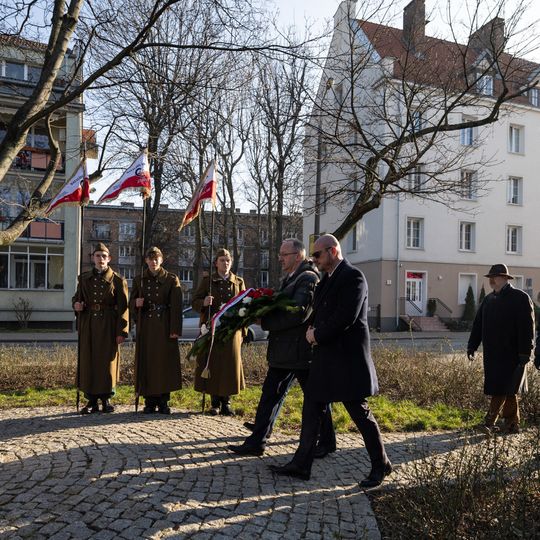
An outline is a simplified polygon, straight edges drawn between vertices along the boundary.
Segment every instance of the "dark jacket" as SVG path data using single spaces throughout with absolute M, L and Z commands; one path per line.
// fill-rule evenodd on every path
M 207 354 L 201 355 L 197 358 L 195 373 L 194 387 L 196 391 L 203 392 L 218 396 L 228 396 L 237 394 L 245 387 L 245 383 L 241 355 L 242 331 L 237 331 L 231 341 L 224 343 L 214 343 L 211 354 L 209 365 L 210 377 L 207 379 L 200 377 L 207 360 Z M 214 301 L 212 308 L 212 314 L 223 304 L 247 288 L 242 278 L 231 273 L 229 279 L 225 280 L 216 274 L 212 274 L 212 294 Z M 201 322 L 206 322 L 208 318 L 208 308 L 204 306 L 204 299 L 210 291 L 210 277 L 204 277 L 193 295 L 192 307 L 201 314 Z
M 311 323 L 315 330 L 315 338 L 318 344 L 314 349 L 307 391 L 311 398 L 319 402 L 330 402 L 360 400 L 378 392 L 378 381 L 370 350 L 370 339 L 367 319 L 368 305 L 368 287 L 364 274 L 344 259 L 335 270 L 331 277 L 327 275 L 321 280 L 315 291 L 312 319 Z
M 284 369 L 308 369 L 311 358 L 311 348 L 305 337 L 309 318 L 311 314 L 314 291 L 319 279 L 318 271 L 310 261 L 304 260 L 292 276 L 284 278 L 279 291 L 291 298 L 301 309 L 297 312 L 289 312 L 278 310 L 269 313 L 262 318 L 261 323 L 262 328 L 269 331 L 267 357 L 269 366 Z
M 119 348 L 115 338 L 119 336 L 128 337 L 129 326 L 127 288 L 127 283 L 125 279 L 110 268 L 101 274 L 94 270 L 83 273 L 79 277 L 77 290 L 71 302 L 85 302 L 85 309 L 78 314 L 79 319 L 80 375 L 79 388 L 88 395 L 110 394 L 117 385 L 119 369 Z
M 139 391 L 144 396 L 152 396 L 170 392 L 181 388 L 181 371 L 179 347 L 177 338 L 169 338 L 171 334 L 182 335 L 182 291 L 178 277 L 161 267 L 155 276 L 147 269 L 143 272 L 142 289 L 141 294 L 141 276 L 137 276 L 134 281 L 129 303 L 132 316 L 135 321 L 139 320 L 138 308 L 134 307 L 136 298 L 144 297 L 144 304 L 140 314 L 140 328 L 137 328 L 136 360 L 135 365 L 135 380 L 139 382 Z M 140 367 L 140 376 L 137 370 L 137 359 Z
M 484 393 L 488 395 L 512 395 L 518 392 L 525 368 L 519 362 L 524 363 L 530 355 L 533 347 L 534 337 L 534 317 L 532 301 L 526 293 L 507 284 L 498 294 L 492 293 L 488 294 L 480 305 L 474 321 L 468 344 L 468 351 L 474 351 L 483 343 L 484 381 Z

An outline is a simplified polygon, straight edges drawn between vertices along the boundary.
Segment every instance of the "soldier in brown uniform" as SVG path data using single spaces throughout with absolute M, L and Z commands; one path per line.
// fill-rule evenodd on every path
M 81 414 L 89 414 L 99 412 L 98 399 L 102 400 L 102 411 L 107 413 L 115 411 L 109 400 L 114 394 L 119 372 L 119 357 L 118 346 L 125 341 L 129 330 L 128 307 L 128 294 L 126 280 L 109 267 L 110 258 L 109 249 L 101 243 L 95 247 L 93 254 L 94 269 L 79 275 L 77 290 L 72 300 L 74 310 L 78 316 L 79 342 L 79 388 L 83 391 L 88 402 L 81 410 Z
M 238 331 L 230 342 L 224 343 L 214 343 L 210 357 L 209 366 L 210 378 L 202 378 L 201 374 L 207 362 L 207 354 L 198 357 L 195 375 L 195 391 L 211 393 L 211 406 L 210 413 L 214 415 L 220 414 L 230 416 L 234 415 L 231 405 L 230 396 L 238 393 L 245 388 L 245 384 L 241 356 L 242 332 Z M 217 271 L 210 277 L 205 275 L 193 296 L 192 308 L 201 313 L 201 323 L 207 323 L 210 308 L 213 315 L 221 306 L 246 288 L 243 279 L 231 272 L 232 258 L 228 250 L 224 249 L 218 249 L 214 263 Z M 210 278 L 213 282 L 210 295 Z
M 170 399 L 170 392 L 181 388 L 181 372 L 178 339 L 182 332 L 182 292 L 178 277 L 162 268 L 163 254 L 159 248 L 152 247 L 147 250 L 145 260 L 148 267 L 143 273 L 141 290 L 141 275 L 135 278 L 130 298 L 130 309 L 135 320 L 140 321 L 140 328 L 137 328 L 136 367 L 135 379 L 139 385 L 139 391 L 145 398 L 144 413 L 153 413 L 170 414 L 168 403 Z M 138 309 L 142 310 L 139 319 Z M 140 372 L 136 371 L 139 365 Z

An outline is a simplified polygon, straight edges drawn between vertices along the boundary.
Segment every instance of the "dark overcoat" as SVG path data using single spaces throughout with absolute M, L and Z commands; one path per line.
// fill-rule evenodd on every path
M 140 326 L 137 330 L 135 365 L 135 380 L 139 382 L 139 392 L 144 396 L 152 396 L 170 392 L 181 388 L 181 371 L 179 347 L 177 338 L 169 338 L 170 334 L 176 334 L 180 336 L 182 332 L 182 292 L 178 277 L 174 274 L 160 268 L 154 276 L 147 268 L 143 273 L 142 286 L 143 290 L 141 295 L 141 279 L 140 275 L 135 278 L 130 298 L 130 310 L 134 321 L 139 321 L 139 314 L 135 304 L 136 298 L 144 298 L 144 304 L 140 314 Z M 137 362 L 140 367 L 140 378 L 137 368 Z
M 237 331 L 231 341 L 223 344 L 214 343 L 210 357 L 209 366 L 210 376 L 207 380 L 200 376 L 207 361 L 207 354 L 199 355 L 196 361 L 196 365 L 194 386 L 195 390 L 217 396 L 228 396 L 237 394 L 245 387 L 245 383 L 241 355 L 241 347 L 243 339 L 242 331 Z M 246 288 L 243 278 L 231 273 L 229 279 L 224 280 L 217 274 L 212 274 L 212 287 L 211 294 L 214 298 L 212 309 L 212 314 L 221 306 Z M 208 307 L 204 307 L 203 303 L 210 290 L 210 277 L 204 277 L 193 296 L 192 307 L 201 314 L 201 324 L 208 322 Z
M 370 350 L 370 338 L 367 318 L 368 306 L 368 286 L 363 273 L 344 259 L 336 268 L 331 276 L 325 275 L 315 290 L 312 319 L 311 323 L 315 330 L 316 345 L 313 350 L 313 359 L 306 393 L 314 400 L 320 402 L 333 402 L 361 400 L 378 392 L 378 381 Z
M 492 292 L 485 297 L 478 309 L 468 343 L 468 350 L 475 351 L 482 342 L 483 348 L 484 378 L 484 393 L 488 395 L 513 395 L 518 393 L 523 376 L 525 367 L 519 365 L 519 355 L 529 357 L 533 348 L 534 336 L 534 314 L 532 301 L 527 294 L 508 283 L 498 294 Z
M 104 273 L 100 274 L 95 270 L 85 272 L 79 276 L 77 289 L 71 302 L 84 302 L 85 306 L 84 310 L 78 314 L 80 368 L 79 389 L 89 395 L 110 394 L 117 385 L 119 369 L 119 349 L 116 340 L 117 336 L 127 337 L 129 329 L 128 304 L 128 292 L 126 280 L 109 267 Z
M 281 283 L 280 292 L 291 298 L 300 309 L 296 312 L 289 312 L 281 310 L 275 310 L 265 315 L 261 321 L 261 327 L 269 332 L 267 355 L 267 359 L 270 367 L 285 369 L 309 369 L 309 364 L 311 360 L 311 348 L 305 337 L 309 318 L 311 314 L 314 292 L 319 279 L 318 272 L 311 262 L 306 260 L 302 262 L 292 276 L 285 277 Z

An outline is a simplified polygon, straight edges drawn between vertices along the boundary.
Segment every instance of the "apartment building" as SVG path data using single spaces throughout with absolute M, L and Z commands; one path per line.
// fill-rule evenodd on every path
M 89 205 L 85 210 L 83 249 L 83 269 L 91 269 L 91 254 L 96 243 L 103 242 L 107 244 L 110 250 L 112 259 L 111 266 L 127 279 L 129 287 L 135 275 L 140 274 L 141 262 L 140 255 L 143 213 L 141 208 L 130 202 L 123 202 L 118 205 Z M 197 220 L 177 232 L 185 210 L 170 208 L 164 204 L 159 210 L 153 228 L 153 242 L 161 248 L 165 256 L 164 267 L 178 275 L 182 284 L 185 304 L 190 305 L 192 289 L 197 286 L 194 270 Z M 267 287 L 270 283 L 270 249 L 267 216 L 258 216 L 255 210 L 245 213 L 236 208 L 237 227 L 235 232 L 240 254 L 237 264 L 237 273 L 245 279 L 247 286 L 258 287 Z M 215 216 L 214 249 L 226 246 L 232 253 L 233 236 L 234 232 L 230 224 L 230 213 L 228 221 L 222 212 L 217 211 Z M 285 216 L 286 236 L 302 237 L 301 216 Z M 204 235 L 203 248 L 208 258 L 210 248 L 208 235 Z M 208 214 L 205 220 L 205 226 L 209 226 Z
M 13 245 L 0 247 L 0 322 L 13 323 L 17 320 L 14 305 L 23 300 L 31 311 L 30 324 L 43 322 L 51 326 L 71 326 L 73 319 L 71 300 L 75 288 L 78 269 L 78 246 L 79 230 L 78 209 L 65 207 L 58 210 L 48 219 L 35 220 Z M 46 48 L 45 44 L 10 36 L 0 36 L 0 137 L 5 136 L 5 125 L 31 92 L 39 76 Z M 0 185 L 0 227 L 6 228 L 29 198 L 31 192 L 41 178 L 50 160 L 50 153 L 47 132 L 44 124 L 38 123 L 31 128 L 25 146 L 17 156 L 8 174 Z M 58 189 L 72 173 L 79 162 L 82 124 L 83 103 L 81 98 L 71 103 L 56 113 L 52 121 L 52 131 L 59 143 L 62 159 L 53 182 Z M 75 63 L 75 56 L 71 51 L 67 56 L 53 90 L 53 99 L 65 89 L 67 79 Z
M 540 88 L 534 86 L 521 96 L 504 105 L 496 122 L 485 126 L 467 127 L 447 134 L 442 143 L 429 150 L 402 181 L 407 190 L 386 193 L 379 207 L 365 215 L 353 228 L 342 242 L 345 257 L 362 270 L 368 279 L 371 304 L 380 310 L 380 325 L 383 330 L 392 330 L 409 317 L 420 318 L 428 314 L 428 303 L 442 319 L 459 319 L 463 312 L 467 290 L 471 287 L 477 300 L 483 285 L 489 293 L 488 281 L 483 276 L 493 263 L 506 263 L 515 277 L 514 285 L 526 291 L 535 299 L 540 289 L 540 254 L 535 239 L 540 223 L 536 202 L 540 197 L 537 148 L 540 138 Z M 404 65 L 398 61 L 413 39 L 420 39 L 426 48 L 414 51 L 413 60 L 431 74 L 415 81 L 418 101 L 430 93 L 434 103 L 440 82 L 451 76 L 445 59 L 457 47 L 466 47 L 426 35 L 425 0 L 414 0 L 405 8 L 403 29 L 355 19 L 356 2 L 349 0 L 341 4 L 336 14 L 334 34 L 319 92 L 319 110 L 335 110 L 346 87 L 339 65 L 344 52 L 353 48 L 359 62 L 366 62 L 362 75 L 355 80 L 359 115 L 367 109 L 361 103 L 384 103 L 386 118 L 365 117 L 362 121 L 376 124 L 373 129 L 383 141 L 391 135 L 391 118 L 408 118 L 407 130 L 421 129 L 422 124 L 441 117 L 441 111 L 422 109 L 412 99 L 408 109 L 391 100 L 392 85 L 405 82 L 395 74 Z M 327 119 L 320 113 L 312 122 L 311 142 L 306 142 L 304 237 L 306 241 L 314 234 L 333 231 L 342 223 L 366 177 L 348 175 L 325 156 L 331 153 L 319 139 L 317 130 Z M 491 107 L 502 83 L 499 75 L 486 69 L 476 80 L 472 105 L 451 110 L 449 122 L 464 122 L 482 115 L 486 107 Z M 482 36 L 493 47 L 504 47 L 504 20 L 496 18 L 472 35 L 467 51 L 468 70 L 473 76 L 483 67 L 489 47 L 482 51 Z M 436 203 L 436 196 L 421 196 L 423 186 L 434 180 L 433 167 L 439 159 L 453 164 L 446 171 L 436 170 L 438 185 L 445 181 L 452 185 Z M 539 76 L 540 65 L 522 60 L 512 83 L 526 85 Z M 380 164 L 379 178 L 384 178 L 389 165 Z

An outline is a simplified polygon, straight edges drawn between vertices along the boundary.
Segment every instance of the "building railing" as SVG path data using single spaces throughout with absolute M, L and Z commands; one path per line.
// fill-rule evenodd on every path
M 400 307 L 400 311 L 399 315 L 408 315 L 407 311 L 407 307 L 412 307 L 414 313 L 421 316 L 423 312 L 422 308 L 420 307 L 414 302 L 410 300 L 405 297 L 400 297 L 400 302 L 399 303 Z
M 12 163 L 12 168 L 17 170 L 34 171 L 43 171 L 48 167 L 50 160 L 50 154 L 48 151 L 40 150 L 34 150 L 26 149 L 19 152 Z M 65 165 L 64 156 L 62 156 L 61 161 L 56 170 L 61 173 L 65 171 Z
M 435 302 L 435 309 L 434 314 L 437 314 L 443 321 L 446 319 L 452 319 L 452 313 L 453 313 L 452 309 L 439 298 L 429 298 L 427 303 L 431 303 Z
M 92 228 L 90 236 L 92 240 L 105 240 L 107 241 L 111 239 L 111 232 L 109 231 L 100 231 Z

